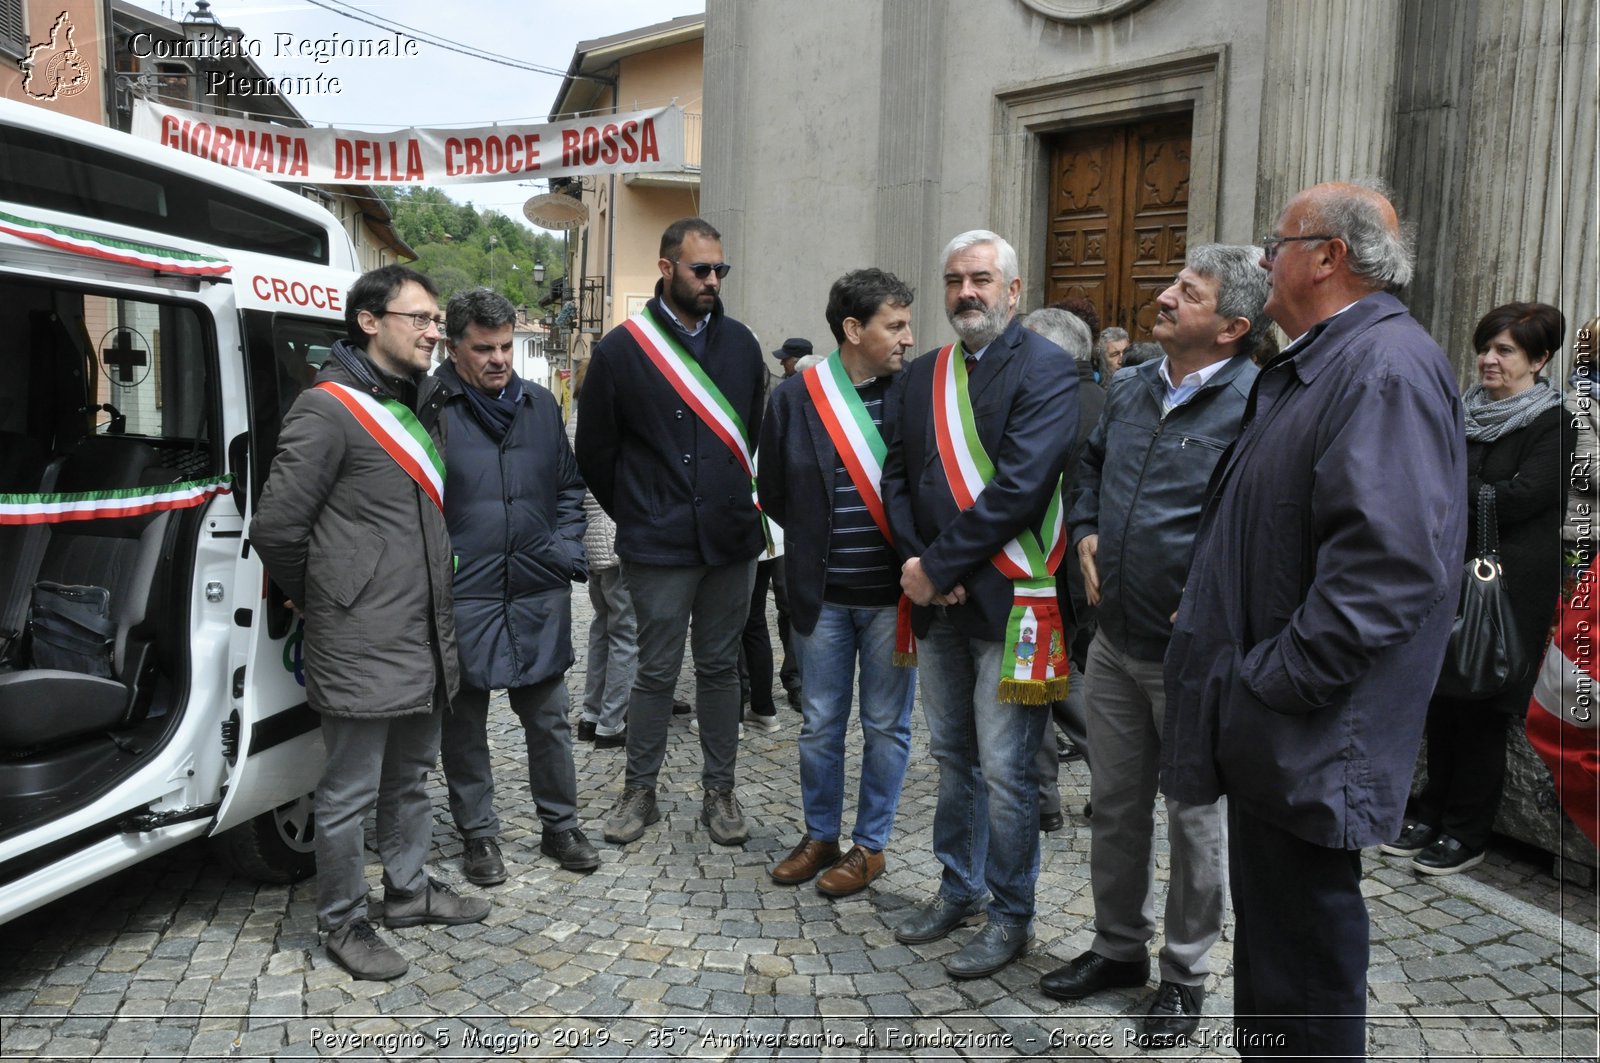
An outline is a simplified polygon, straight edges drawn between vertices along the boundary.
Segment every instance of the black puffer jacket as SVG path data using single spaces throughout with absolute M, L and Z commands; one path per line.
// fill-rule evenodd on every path
M 545 388 L 526 382 L 506 439 L 498 443 L 477 418 L 453 364 L 446 362 L 434 372 L 446 399 L 442 422 L 447 472 L 445 510 L 457 561 L 453 585 L 462 685 L 477 691 L 526 687 L 566 671 L 574 661 L 571 633 L 571 581 L 587 579 L 583 540 L 586 523 L 582 507 L 585 490 L 554 397 Z

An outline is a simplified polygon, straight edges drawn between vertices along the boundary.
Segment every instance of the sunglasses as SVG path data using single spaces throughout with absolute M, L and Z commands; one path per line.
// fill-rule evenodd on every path
M 687 269 L 698 279 L 704 279 L 713 273 L 720 279 L 725 277 L 732 268 L 731 264 L 723 262 L 713 264 L 707 263 L 683 263 L 678 260 L 674 260 L 675 264 L 683 265 Z

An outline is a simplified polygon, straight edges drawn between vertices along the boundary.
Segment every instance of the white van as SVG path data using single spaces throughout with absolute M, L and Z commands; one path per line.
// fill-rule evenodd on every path
M 311 795 L 324 760 L 318 718 L 306 704 L 299 627 L 249 546 L 248 523 L 275 450 L 281 419 L 343 330 L 343 296 L 357 275 L 354 247 L 333 216 L 299 196 L 249 176 L 43 109 L 0 100 L 0 922 L 9 919 L 181 843 L 211 835 L 237 869 L 270 881 L 291 882 L 313 871 Z

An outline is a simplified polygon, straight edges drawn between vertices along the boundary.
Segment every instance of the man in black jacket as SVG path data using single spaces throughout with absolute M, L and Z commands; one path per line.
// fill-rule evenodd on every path
M 1256 369 L 1251 356 L 1269 341 L 1270 322 L 1263 310 L 1268 290 L 1257 247 L 1210 245 L 1194 246 L 1175 282 L 1159 295 L 1154 334 L 1166 357 L 1120 374 L 1111 385 L 1106 411 L 1086 444 L 1070 520 L 1089 601 L 1098 603 L 1099 628 L 1088 659 L 1088 744 L 1093 763 L 1091 879 L 1096 908 L 1096 937 L 1090 949 L 1042 979 L 1042 990 L 1057 999 L 1078 999 L 1109 987 L 1143 987 L 1149 975 L 1148 945 L 1154 935 L 1152 837 L 1165 698 L 1162 665 L 1210 475 L 1225 449 L 1236 438 Z M 1155 1044 L 1165 1044 L 1195 1031 L 1204 999 L 1208 951 L 1220 933 L 1225 910 L 1224 844 L 1220 804 L 1189 805 L 1166 799 L 1172 865 L 1160 958 L 1161 984 L 1142 1031 Z
M 933 830 L 933 849 L 944 869 L 937 896 L 897 929 L 896 939 L 909 944 L 934 942 L 987 910 L 988 925 L 943 963 L 954 978 L 990 976 L 1022 955 L 1030 939 L 1039 860 L 1038 789 L 1033 762 L 1049 721 L 1046 703 L 1065 694 L 1067 633 L 1055 573 L 1063 545 L 1060 476 L 1077 431 L 1076 373 L 1062 349 L 1021 327 L 1014 317 L 1022 286 L 1014 249 L 995 233 L 979 229 L 953 238 L 941 258 L 946 310 L 959 342 L 922 356 L 901 374 L 901 427 L 890 447 L 882 487 L 896 546 L 906 557 L 900 585 L 911 602 L 930 752 L 939 766 L 939 795 Z
M 446 343 L 451 357 L 434 374 L 443 387 L 447 480 L 445 511 L 456 560 L 453 584 L 462 686 L 442 724 L 441 751 L 453 818 L 462 836 L 464 877 L 478 885 L 504 882 L 486 727 L 490 690 L 504 689 L 525 730 L 531 792 L 543 827 L 540 849 L 567 870 L 590 872 L 600 865 L 599 855 L 580 829 L 565 672 L 575 660 L 571 640 L 571 581 L 585 579 L 583 485 L 563 428 L 559 407 L 549 390 L 521 379 L 511 367 L 516 310 L 503 295 L 481 288 L 456 293 L 446 309 Z
M 626 784 L 606 819 L 604 838 L 618 845 L 633 841 L 660 818 L 655 783 L 665 755 L 672 696 L 683 661 L 683 644 L 691 621 L 705 793 L 700 818 L 716 844 L 742 845 L 749 831 L 734 794 L 740 707 L 737 653 L 764 536 L 756 503 L 751 451 L 760 430 L 766 373 L 758 343 L 748 328 L 723 314 L 719 284 L 732 266 L 723 261 L 720 234 L 701 218 L 687 218 L 671 224 L 661 238 L 657 291 L 643 312 L 607 334 L 594 349 L 581 400 L 575 447 L 580 467 L 595 499 L 618 524 L 616 547 L 638 616 L 638 669 L 628 711 Z

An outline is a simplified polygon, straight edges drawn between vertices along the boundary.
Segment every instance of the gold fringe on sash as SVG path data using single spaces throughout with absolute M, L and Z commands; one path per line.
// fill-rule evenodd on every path
M 997 700 L 1006 703 L 1042 706 L 1065 698 L 1069 691 L 1070 681 L 1068 675 L 1059 675 L 1046 680 L 1020 680 L 1013 677 L 1003 677 L 1000 682 Z

